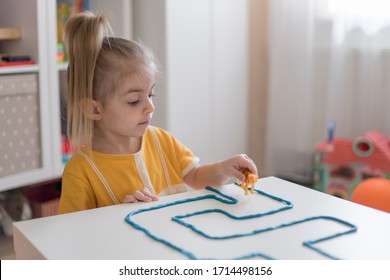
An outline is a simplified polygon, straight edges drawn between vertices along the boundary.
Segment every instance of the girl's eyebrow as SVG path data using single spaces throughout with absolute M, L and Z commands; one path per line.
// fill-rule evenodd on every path
M 123 94 L 130 94 L 139 93 L 143 91 L 142 89 L 131 89 L 126 92 Z

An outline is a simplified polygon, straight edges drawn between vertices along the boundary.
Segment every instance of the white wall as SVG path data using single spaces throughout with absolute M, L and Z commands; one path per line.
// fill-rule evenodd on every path
M 136 40 L 141 42 L 152 50 L 160 65 L 161 76 L 156 85 L 156 91 L 158 95 L 154 99 L 154 101 L 156 108 L 153 119 L 153 125 L 168 129 L 167 116 L 167 107 L 168 101 L 166 85 L 166 78 L 168 75 L 166 67 L 167 63 L 166 50 L 167 49 L 166 42 L 166 14 L 165 12 L 166 0 L 133 0 L 133 38 Z
M 133 29 L 132 18 L 128 16 L 132 13 L 132 0 L 117 0 L 113 1 L 99 0 L 90 1 L 90 9 L 96 13 L 103 13 L 109 17 L 110 24 L 115 32 L 115 35 L 121 37 L 128 39 L 132 38 Z
M 169 130 L 181 141 L 198 155 L 203 163 L 222 159 L 237 153 L 246 153 L 248 132 L 247 124 L 248 86 L 248 4 L 246 0 L 167 0 L 163 1 L 145 0 L 134 0 L 134 39 L 141 39 L 143 43 L 152 48 L 162 66 L 163 76 L 163 82 L 159 89 L 159 95 L 156 99 L 156 111 L 154 124 Z

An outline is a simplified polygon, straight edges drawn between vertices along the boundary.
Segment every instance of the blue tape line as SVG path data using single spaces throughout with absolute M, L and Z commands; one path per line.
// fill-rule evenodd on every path
M 286 205 L 277 209 L 261 213 L 241 216 L 236 216 L 220 209 L 209 209 L 186 214 L 173 216 L 171 219 L 179 224 L 188 228 L 200 235 L 210 239 L 228 239 L 254 235 L 275 230 L 292 226 L 310 221 L 322 219 L 334 221 L 349 227 L 348 230 L 336 233 L 325 237 L 310 241 L 303 242 L 303 245 L 330 259 L 339 259 L 314 245 L 321 242 L 352 233 L 357 231 L 357 227 L 350 223 L 331 216 L 316 216 L 290 222 L 267 228 L 257 229 L 247 233 L 237 234 L 222 236 L 212 236 L 202 231 L 191 224 L 182 220 L 186 218 L 198 215 L 210 213 L 221 213 L 232 219 L 241 220 L 257 218 L 270 215 L 291 209 L 293 205 L 291 202 L 279 197 L 267 193 L 260 190 L 255 189 L 256 193 L 285 204 Z M 205 189 L 221 196 L 210 194 L 193 198 L 189 198 L 180 200 L 147 208 L 143 208 L 130 213 L 125 217 L 125 221 L 136 229 L 143 232 L 155 241 L 160 242 L 191 259 L 199 259 L 193 253 L 151 233 L 147 228 L 143 227 L 132 220 L 133 217 L 142 213 L 157 210 L 175 205 L 209 199 L 213 199 L 226 204 L 236 204 L 238 200 L 211 187 L 207 186 Z M 252 259 L 258 257 L 271 260 L 276 258 L 264 253 L 258 252 L 254 252 L 249 254 L 238 257 L 234 259 Z

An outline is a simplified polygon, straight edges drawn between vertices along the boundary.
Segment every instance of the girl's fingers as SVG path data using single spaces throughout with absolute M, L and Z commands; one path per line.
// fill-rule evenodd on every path
M 240 181 L 243 182 L 247 179 L 246 178 L 242 171 L 243 170 L 239 170 L 235 168 L 232 168 L 231 171 L 231 177 L 235 178 Z
M 139 201 L 132 195 L 126 195 L 123 200 L 123 203 L 134 203 Z
M 158 199 L 159 198 L 155 195 L 151 193 L 150 192 L 148 189 L 144 189 L 140 191 L 145 195 L 145 196 L 149 198 L 153 201 L 157 201 Z
M 238 163 L 242 172 L 243 171 L 246 169 L 248 169 L 252 174 L 257 175 L 258 175 L 257 169 L 255 164 L 252 159 L 249 158 L 246 154 L 242 154 L 241 157 L 242 161 L 241 161 Z
M 144 190 L 135 191 L 134 193 L 130 195 L 126 195 L 123 200 L 123 203 L 127 203 L 144 202 L 157 201 L 158 199 L 159 198 L 155 195 L 150 193 L 147 189 L 142 189 Z
M 135 198 L 139 201 L 141 201 L 148 202 L 152 200 L 151 198 L 147 196 L 141 191 L 137 191 L 133 194 Z

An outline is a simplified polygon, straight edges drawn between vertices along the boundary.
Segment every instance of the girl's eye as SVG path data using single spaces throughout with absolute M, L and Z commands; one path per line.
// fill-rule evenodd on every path
M 142 98 L 138 98 L 140 99 L 128 101 L 127 103 L 130 105 L 134 106 L 138 104 L 142 101 Z M 148 99 L 154 99 L 152 98 L 156 95 L 152 93 L 148 95 Z
M 136 105 L 141 101 L 139 99 L 134 101 L 129 101 L 128 104 L 132 105 Z

